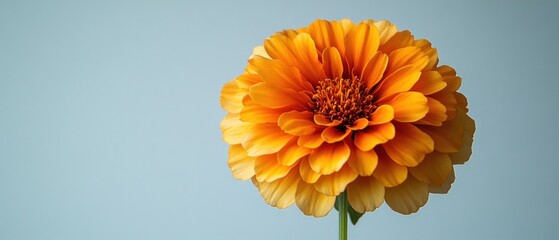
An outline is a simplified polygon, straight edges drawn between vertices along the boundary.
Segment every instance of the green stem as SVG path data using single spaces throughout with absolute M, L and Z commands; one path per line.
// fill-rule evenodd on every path
M 346 192 L 343 192 L 343 193 L 339 195 L 337 200 L 339 215 L 339 240 L 347 240 L 347 220 L 348 210 L 347 197 Z

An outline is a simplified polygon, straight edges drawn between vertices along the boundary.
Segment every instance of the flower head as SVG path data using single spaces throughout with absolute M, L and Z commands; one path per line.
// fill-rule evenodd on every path
M 347 19 L 339 21 L 318 20 L 305 28 L 278 32 L 266 40 L 263 45 L 255 48 L 244 73 L 226 84 L 221 91 L 221 105 L 228 113 L 221 123 L 224 141 L 230 144 L 228 163 L 234 177 L 241 180 L 251 179 L 267 203 L 278 208 L 285 208 L 295 203 L 305 215 L 326 216 L 333 207 L 337 196 L 346 191 L 350 206 L 357 212 L 373 211 L 385 201 L 393 210 L 403 214 L 414 213 L 427 202 L 429 193 L 447 193 L 454 178 L 453 165 L 465 163 L 470 156 L 475 124 L 468 114 L 466 97 L 457 91 L 462 83 L 452 67 L 438 64 L 438 53 L 428 40 L 414 38 L 409 31 L 399 31 L 396 26 L 387 21 L 365 21 L 355 24 Z

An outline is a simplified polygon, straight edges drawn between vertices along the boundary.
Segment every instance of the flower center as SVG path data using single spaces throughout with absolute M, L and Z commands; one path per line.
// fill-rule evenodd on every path
M 315 87 L 315 91 L 312 97 L 312 105 L 315 114 L 323 115 L 331 121 L 338 120 L 342 122 L 340 126 L 344 127 L 353 124 L 354 121 L 360 118 L 366 118 L 368 119 L 376 107 L 373 103 L 373 95 L 368 93 L 365 86 L 358 77 L 354 77 L 351 79 L 344 79 L 340 78 L 332 79 L 326 79 L 322 81 Z

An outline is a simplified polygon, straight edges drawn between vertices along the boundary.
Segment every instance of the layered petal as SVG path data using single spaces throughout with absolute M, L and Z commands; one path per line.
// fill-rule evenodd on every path
M 341 56 L 337 48 L 331 47 L 325 48 L 322 54 L 323 70 L 326 77 L 332 79 L 341 78 L 343 77 L 344 69 L 344 64 L 343 64 Z
M 267 53 L 274 59 L 278 59 L 286 63 L 299 69 L 301 74 L 306 81 L 315 84 L 319 81 L 324 79 L 324 74 L 322 70 L 322 63 L 320 63 L 314 42 L 310 35 L 306 33 L 298 33 L 293 39 L 283 35 L 274 35 L 265 41 L 264 46 Z
M 350 153 L 350 149 L 344 141 L 328 144 L 324 144 L 317 148 L 312 150 L 309 156 L 309 163 L 311 167 L 314 171 L 324 175 L 332 174 L 334 172 L 339 171 L 342 167 L 347 161 L 349 157 Z
M 378 159 L 378 164 L 373 173 L 373 176 L 386 187 L 393 187 L 398 185 L 405 181 L 408 175 L 408 168 L 404 166 L 400 165 L 395 162 L 386 154 L 382 148 L 377 149 Z
M 327 175 L 323 175 L 318 179 L 314 185 L 317 191 L 318 191 L 329 196 L 336 196 L 343 192 L 348 184 L 357 178 L 358 174 L 350 167 L 346 164 L 337 172 Z
M 305 111 L 305 112 L 294 111 L 290 111 L 282 114 L 278 119 L 278 126 L 286 133 L 291 135 L 298 136 L 308 135 L 314 132 L 316 127 L 313 121 L 313 113 Z
M 454 165 L 455 164 L 463 164 L 469 159 L 472 152 L 473 137 L 475 130 L 475 122 L 469 116 L 465 115 L 465 129 L 463 139 L 463 144 L 459 151 L 455 153 L 450 153 L 449 155 Z
M 430 97 L 427 97 L 427 105 L 429 110 L 428 111 L 426 115 L 421 120 L 417 121 L 417 125 L 418 124 L 437 126 L 441 126 L 448 116 L 446 114 L 446 107 L 441 103 L 437 100 L 434 99 Z
M 306 110 L 310 101 L 309 97 L 302 93 L 297 92 L 291 89 L 277 87 L 269 83 L 262 82 L 264 83 L 258 83 L 250 87 L 249 95 L 255 103 L 259 104 L 265 107 L 272 108 L 283 108 L 287 107 L 297 111 Z
M 369 125 L 376 125 L 385 123 L 389 122 L 394 119 L 394 108 L 391 106 L 387 104 L 383 105 L 380 105 L 373 113 L 371 117 L 371 121 L 369 121 Z
M 324 143 L 324 140 L 321 135 L 321 131 L 318 131 L 312 134 L 300 136 L 298 139 L 297 144 L 300 146 L 313 149 L 316 148 L 317 148 Z
M 385 197 L 386 202 L 389 206 L 393 210 L 402 214 L 408 215 L 414 213 L 418 211 L 420 207 L 424 206 L 427 202 L 429 193 L 427 184 L 420 181 L 410 176 L 401 184 L 395 187 L 391 188 L 386 188 Z
M 247 149 L 248 156 L 259 156 L 269 154 L 276 153 L 286 145 L 286 144 L 294 137 L 283 132 L 276 124 L 270 123 L 255 124 L 249 131 L 241 133 L 245 135 L 245 137 L 242 142 L 243 148 Z
M 347 186 L 347 194 L 348 200 L 351 206 L 354 210 L 358 212 L 363 213 L 367 211 L 373 211 L 377 208 L 381 206 L 384 201 L 385 189 L 384 185 L 373 177 L 359 177 Z
M 238 144 L 229 146 L 228 157 L 228 165 L 231 170 L 232 174 L 236 179 L 241 180 L 247 180 L 253 177 L 255 174 L 254 168 L 255 160 L 253 157 L 248 157 L 246 151 L 240 144 Z
M 244 122 L 239 119 L 239 114 L 235 113 L 231 113 L 226 115 L 219 125 L 222 131 L 224 141 L 229 144 L 238 144 L 242 143 L 246 136 L 246 133 L 250 131 L 255 124 Z
M 255 158 L 254 163 L 254 170 L 257 182 L 271 182 L 281 178 L 285 177 L 294 166 L 286 166 L 279 163 L 276 154 L 266 155 L 260 156 Z
M 394 110 L 394 120 L 401 122 L 414 122 L 419 120 L 425 116 L 429 112 L 428 103 L 428 99 L 422 94 L 418 92 L 403 92 L 398 94 L 387 103 L 391 105 Z
M 295 201 L 295 196 L 297 189 L 298 184 L 301 180 L 299 176 L 296 168 L 293 169 L 284 177 L 271 182 L 258 182 L 257 186 L 260 193 L 266 203 L 270 205 L 281 209 L 286 208 L 293 204 Z
M 388 56 L 380 51 L 375 53 L 375 55 L 370 59 L 367 62 L 361 73 L 361 80 L 365 83 L 367 90 L 372 88 L 379 83 L 384 75 L 388 62 Z
M 350 69 L 355 73 L 361 73 L 365 65 L 372 57 L 376 52 L 378 48 L 380 41 L 379 33 L 375 26 L 364 23 L 360 23 L 351 29 L 347 34 L 344 39 L 346 49 L 345 53 Z
M 388 40 L 398 32 L 397 26 L 390 23 L 390 22 L 386 20 L 382 20 L 380 21 L 374 21 L 373 23 L 377 28 L 379 30 L 380 40 L 380 46 L 381 46 L 385 45 Z
M 299 169 L 302 180 L 306 182 L 307 183 L 314 183 L 320 178 L 321 174 L 317 172 L 314 171 L 311 167 L 308 160 L 308 157 L 303 157 L 300 161 L 299 165 Z
M 277 157 L 279 163 L 285 166 L 290 166 L 294 164 L 300 159 L 303 157 L 308 155 L 311 151 L 311 149 L 299 146 L 296 139 L 292 139 L 287 145 L 278 152 Z
M 465 113 L 459 110 L 460 114 L 450 121 L 446 121 L 440 126 L 422 126 L 421 129 L 431 137 L 434 141 L 434 149 L 439 152 L 448 153 L 458 152 L 463 145 L 463 141 L 465 121 Z
M 417 179 L 428 184 L 440 186 L 444 184 L 447 179 L 449 174 L 452 170 L 452 163 L 450 157 L 445 153 L 433 152 L 426 155 L 424 159 L 420 164 L 415 167 L 409 169 L 411 174 Z
M 412 124 L 403 124 L 401 123 L 396 125 L 396 133 L 394 139 L 384 144 L 383 147 L 387 154 L 396 162 L 401 165 L 411 167 L 417 166 L 423 159 L 426 154 L 434 151 L 434 143 L 432 138 L 427 134 Z
M 354 143 L 360 150 L 365 151 L 369 151 L 376 146 L 387 142 L 395 136 L 395 128 L 392 123 L 388 122 L 383 124 L 375 125 L 370 126 L 363 130 L 356 132 L 355 135 Z
M 269 59 L 258 56 L 251 60 L 251 63 L 255 65 L 254 69 L 264 82 L 269 83 L 278 87 L 283 88 L 291 89 L 297 91 L 312 91 L 313 87 L 309 82 L 302 81 L 301 76 L 298 69 L 280 60 L 274 59 Z
M 330 22 L 325 20 L 319 19 L 314 22 L 308 27 L 308 31 L 315 43 L 317 50 L 320 52 L 327 48 L 332 47 L 338 50 L 342 55 L 345 51 L 344 39 L 345 33 L 341 22 L 335 21 Z
M 409 91 L 412 87 L 418 80 L 422 72 L 415 66 L 411 65 L 407 65 L 395 71 L 384 79 L 375 94 L 377 94 L 381 99 L 402 92 Z
M 299 209 L 306 215 L 310 215 L 316 217 L 322 217 L 327 215 L 332 209 L 334 205 L 336 197 L 334 196 L 329 196 L 319 192 L 316 190 L 313 184 L 308 184 L 302 181 L 297 184 L 296 199 L 296 203 Z
M 362 151 L 358 148 L 350 144 L 351 153 L 347 163 L 351 168 L 361 176 L 371 176 L 376 167 L 378 163 L 378 156 L 374 150 L 366 151 Z
M 240 120 L 244 122 L 257 123 L 272 123 L 277 122 L 280 115 L 286 111 L 286 109 L 278 108 L 280 109 L 274 109 L 265 107 L 254 102 L 250 96 L 246 95 L 242 102 L 242 108 L 239 114 Z
M 353 124 L 349 126 L 346 126 L 347 128 L 352 130 L 354 131 L 361 130 L 365 128 L 369 125 L 369 120 L 368 122 L 367 118 L 360 118 L 356 120 L 355 120 Z
M 351 129 L 347 128 L 345 129 L 341 129 L 336 126 L 332 126 L 325 128 L 321 135 L 325 142 L 329 143 L 333 143 L 338 142 L 343 140 L 352 132 Z
M 386 70 L 388 75 L 392 73 L 392 72 L 405 66 L 413 65 L 421 71 L 427 65 L 429 61 L 429 57 L 422 52 L 420 48 L 413 46 L 408 46 L 392 51 L 389 55 L 389 60 L 388 65 Z
M 385 43 L 379 46 L 379 50 L 387 54 L 391 54 L 394 50 L 409 46 L 413 43 L 414 39 L 410 32 L 406 30 L 405 31 L 397 32 L 392 35 Z
M 446 87 L 448 83 L 444 81 L 442 76 L 439 72 L 435 71 L 425 71 L 427 72 L 422 72 L 420 77 L 413 87 L 410 89 L 413 91 L 420 92 L 424 94 L 425 95 L 429 95 L 440 91 Z
M 455 175 L 454 170 L 452 167 L 451 170 L 448 175 L 446 180 L 443 184 L 439 186 L 435 185 L 429 185 L 428 188 L 430 193 L 440 194 L 444 194 L 448 193 L 451 187 L 452 183 L 454 183 L 455 179 Z
M 245 95 L 249 92 L 245 90 L 238 87 L 236 80 L 232 80 L 224 85 L 221 91 L 220 99 L 220 103 L 223 109 L 231 113 L 237 113 L 241 110 L 242 106 L 242 100 Z

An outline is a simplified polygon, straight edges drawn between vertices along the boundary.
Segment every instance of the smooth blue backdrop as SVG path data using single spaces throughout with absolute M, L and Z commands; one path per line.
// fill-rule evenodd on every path
M 456 167 L 457 181 L 448 195 L 431 195 L 428 204 L 415 215 L 403 216 L 392 211 L 386 205 L 363 217 L 357 227 L 350 227 L 350 239 L 559 239 L 559 183 L 557 150 L 559 146 L 558 70 L 559 4 L 553 1 L 255 1 L 247 2 L 209 1 L 1 1 L 0 6 L 0 240 L 41 239 L 337 239 L 337 211 L 322 219 L 303 216 L 296 207 L 280 210 L 267 206 L 250 183 L 233 180 L 226 163 L 227 147 L 221 139 L 219 122 L 225 114 L 218 102 L 221 86 L 242 72 L 252 48 L 276 31 L 305 26 L 317 18 L 389 19 L 403 29 L 410 29 L 417 38 L 427 38 L 438 48 L 441 63 L 455 67 L 463 80 L 462 92 L 469 98 L 471 115 L 477 122 L 473 156 L 466 165 Z

